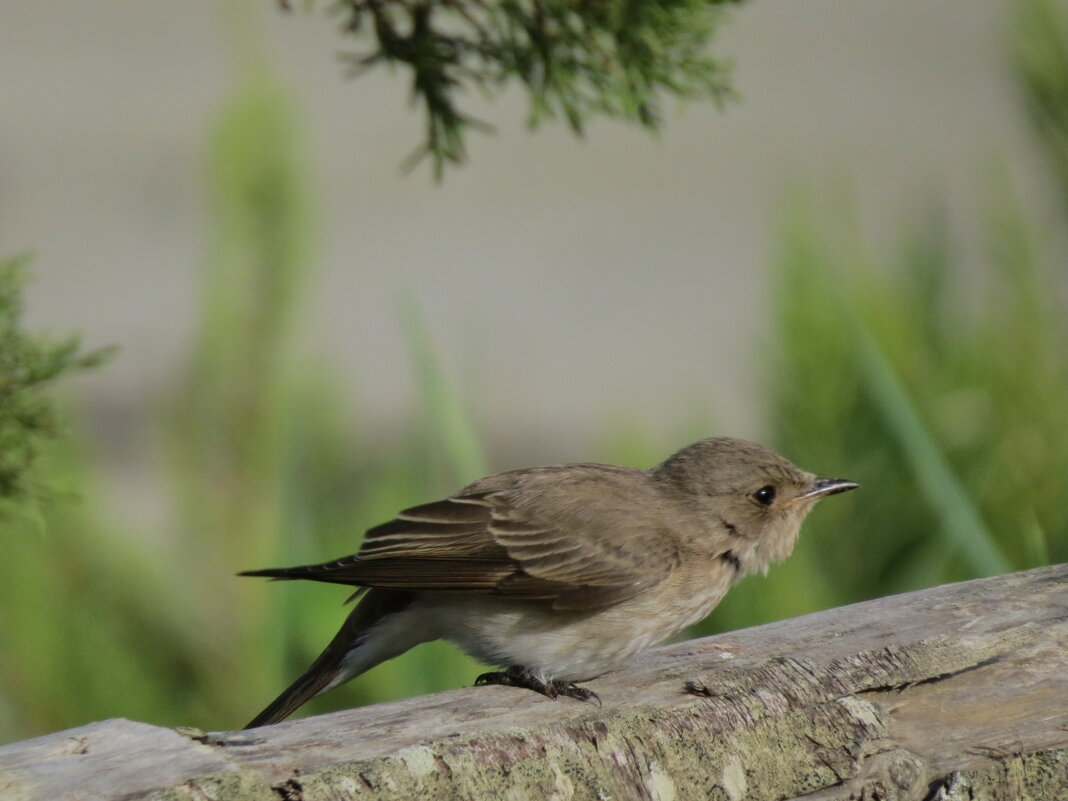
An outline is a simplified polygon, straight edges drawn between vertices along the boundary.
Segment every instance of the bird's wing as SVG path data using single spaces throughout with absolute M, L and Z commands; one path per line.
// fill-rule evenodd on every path
M 404 510 L 394 520 L 369 530 L 358 554 L 320 565 L 249 573 L 280 578 L 299 578 L 361 586 L 478 592 L 523 599 L 551 601 L 555 609 L 593 609 L 622 601 L 662 581 L 679 561 L 676 543 L 669 530 L 635 520 L 649 519 L 651 497 L 645 497 L 645 485 L 625 478 L 626 469 L 597 465 L 570 465 L 565 468 L 547 468 L 499 474 L 472 484 L 448 499 Z

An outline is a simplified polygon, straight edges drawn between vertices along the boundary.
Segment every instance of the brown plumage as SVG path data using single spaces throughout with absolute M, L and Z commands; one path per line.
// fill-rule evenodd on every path
M 447 499 L 405 510 L 392 521 L 368 530 L 358 554 L 318 565 L 253 571 L 243 574 L 281 579 L 305 579 L 369 588 L 332 642 L 306 673 L 248 725 L 253 727 L 281 720 L 316 694 L 337 685 L 423 641 L 441 638 L 455 642 L 475 657 L 508 669 L 483 675 L 478 682 L 522 685 L 551 696 L 562 694 L 585 699 L 596 697 L 573 682 L 597 676 L 707 615 L 735 580 L 788 556 L 804 518 L 819 497 L 856 487 L 847 480 L 818 478 L 758 444 L 719 437 L 694 443 L 648 471 L 600 464 L 573 464 L 509 471 L 478 480 Z

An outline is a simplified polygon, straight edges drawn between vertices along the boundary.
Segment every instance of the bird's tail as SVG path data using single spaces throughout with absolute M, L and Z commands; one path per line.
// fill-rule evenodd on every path
M 405 625 L 401 614 L 411 605 L 413 593 L 404 591 L 371 589 L 359 602 L 329 644 L 308 669 L 244 728 L 254 728 L 278 722 L 286 718 L 313 697 L 432 637 L 421 632 L 418 626 Z

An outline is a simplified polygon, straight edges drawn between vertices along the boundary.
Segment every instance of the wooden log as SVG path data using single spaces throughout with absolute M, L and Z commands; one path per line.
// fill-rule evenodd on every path
M 627 669 L 590 683 L 603 700 L 602 707 L 501 686 L 471 688 L 293 721 L 245 733 L 172 730 L 124 720 L 105 721 L 0 748 L 0 798 L 27 801 L 63 799 L 185 801 L 392 799 L 613 799 L 671 799 L 939 800 L 1068 799 L 1068 566 L 1061 565 L 890 597 L 651 651 Z

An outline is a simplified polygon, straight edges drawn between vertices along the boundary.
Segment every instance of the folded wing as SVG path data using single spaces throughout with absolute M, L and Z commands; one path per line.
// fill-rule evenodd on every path
M 292 568 L 252 571 L 242 574 L 287 579 L 305 579 L 365 587 L 382 587 L 496 594 L 521 599 L 552 601 L 554 608 L 574 610 L 593 609 L 625 600 L 662 581 L 678 563 L 678 553 L 669 531 L 647 523 L 659 500 L 636 471 L 602 465 L 572 465 L 499 474 L 472 484 L 448 499 L 404 510 L 394 520 L 368 530 L 358 554 L 326 563 Z M 634 515 L 636 504 L 643 505 L 644 515 Z M 636 516 L 647 522 L 637 531 Z

